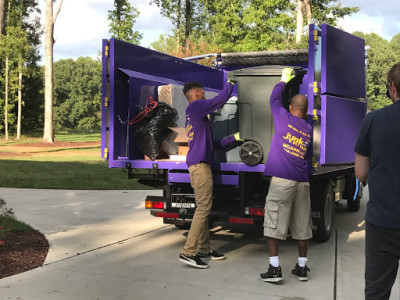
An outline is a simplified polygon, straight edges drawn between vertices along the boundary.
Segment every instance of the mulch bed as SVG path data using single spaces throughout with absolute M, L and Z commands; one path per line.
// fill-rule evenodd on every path
M 2 149 L 4 151 L 0 151 L 0 157 L 17 156 L 30 156 L 39 155 L 45 151 L 49 148 L 75 148 L 73 149 L 82 148 L 87 148 L 96 147 L 100 146 L 100 141 L 96 142 L 62 142 L 56 141 L 52 143 L 35 142 L 15 144 L 11 146 L 3 146 Z M 17 151 L 13 151 L 13 147 L 15 150 Z M 34 152 L 36 151 L 42 151 L 40 152 Z
M 0 152 L 0 156 L 5 156 L 3 157 L 10 156 L 30 156 L 32 155 L 28 153 L 24 153 L 8 152 Z
M 0 245 L 0 278 L 11 276 L 20 273 L 42 266 L 46 258 L 49 248 L 49 243 L 43 234 L 35 230 L 25 232 L 15 232 L 8 235 L 3 239 L 4 243 Z
M 20 273 L 42 266 L 46 258 L 49 248 L 49 243 L 43 234 L 35 230 L 25 232 L 17 232 L 11 233 L 4 238 L 4 243 L 0 244 L 0 278 L 11 276 Z M 62 142 L 56 141 L 53 143 L 44 143 L 40 142 L 16 144 L 11 147 L 26 148 L 65 148 L 95 147 L 99 146 L 101 142 Z M 0 152 L 0 156 L 30 156 L 31 154 L 27 151 L 22 153 L 14 152 L 7 152 Z

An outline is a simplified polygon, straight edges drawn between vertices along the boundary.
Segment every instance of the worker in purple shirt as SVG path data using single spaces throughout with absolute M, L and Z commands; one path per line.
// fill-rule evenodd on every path
M 227 137 L 221 140 L 213 140 L 210 124 L 207 115 L 211 113 L 225 104 L 231 95 L 235 82 L 229 80 L 221 92 L 214 98 L 207 100 L 204 97 L 204 93 L 203 86 L 196 82 L 192 82 L 185 84 L 183 91 L 189 102 L 186 112 L 186 122 L 185 126 L 188 139 L 189 147 L 186 162 L 189 169 L 191 184 L 195 194 L 196 208 L 186 242 L 179 257 L 179 260 L 191 266 L 198 268 L 208 268 L 208 264 L 201 259 L 208 258 L 215 260 L 221 260 L 227 257 L 210 248 L 208 220 L 212 205 L 213 182 L 211 166 L 213 157 L 213 149 L 230 147 L 240 140 L 239 134 Z
M 269 254 L 269 267 L 266 273 L 260 273 L 260 279 L 267 282 L 277 282 L 282 281 L 282 273 L 279 261 L 278 252 L 279 240 L 285 240 L 289 228 L 293 239 L 298 240 L 299 258 L 292 272 L 300 281 L 308 280 L 307 274 L 308 268 L 306 264 L 307 258 L 308 241 L 312 236 L 310 212 L 310 193 L 307 169 L 306 152 L 311 140 L 312 126 L 307 121 L 308 100 L 304 95 L 298 94 L 291 98 L 289 106 L 289 113 L 282 105 L 282 95 L 287 83 L 295 77 L 292 68 L 284 68 L 282 72 L 281 80 L 273 89 L 270 99 L 270 105 L 274 122 L 275 130 L 265 168 L 264 175 L 271 176 L 269 191 L 266 198 L 264 222 L 264 234 L 267 238 L 267 246 Z

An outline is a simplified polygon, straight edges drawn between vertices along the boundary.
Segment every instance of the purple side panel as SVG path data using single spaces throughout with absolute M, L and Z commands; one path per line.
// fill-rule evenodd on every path
M 137 159 L 133 160 L 117 160 L 113 161 L 111 167 L 123 168 L 126 167 L 126 163 L 130 163 L 132 168 L 145 169 L 152 169 L 154 164 L 158 164 L 157 165 L 159 169 L 178 170 L 188 170 L 186 162 L 182 161 L 158 160 L 153 161 L 149 160 L 140 160 Z M 248 166 L 243 163 L 231 163 L 216 163 L 212 165 L 212 169 L 216 171 L 222 171 L 245 172 L 264 172 L 265 166 L 264 164 L 260 164 L 255 166 Z
M 364 40 L 360 38 L 325 24 L 321 26 L 322 32 L 322 63 L 321 94 L 330 94 L 348 98 L 365 98 L 366 94 L 365 75 L 365 44 Z
M 114 158 L 114 136 L 115 132 L 114 123 L 114 108 L 115 104 L 114 103 L 115 98 L 114 94 L 115 84 L 114 76 L 115 78 L 114 65 L 115 65 L 114 58 L 115 54 L 114 43 L 110 42 L 109 47 L 109 103 L 109 120 L 108 125 L 109 129 L 109 141 L 108 139 L 109 147 L 109 152 L 108 157 L 109 163 L 109 167 L 111 167 L 111 164 Z
M 109 103 L 110 107 L 109 112 L 109 167 L 117 167 L 121 161 L 123 168 L 128 161 L 120 158 L 125 157 L 131 160 L 142 159 L 143 156 L 134 145 L 133 130 L 133 126 L 128 126 L 127 122 L 134 117 L 137 113 L 139 106 L 144 106 L 149 96 L 152 96 L 157 102 L 157 86 L 171 83 L 182 84 L 191 81 L 197 81 L 204 85 L 205 90 L 211 90 L 218 91 L 222 89 L 223 83 L 224 73 L 220 71 L 142 47 L 117 40 L 113 38 L 110 41 L 109 66 L 109 76 L 110 84 L 109 89 L 110 95 Z M 107 130 L 103 126 L 103 133 Z M 107 69 L 103 65 L 103 70 Z
M 178 85 L 182 85 L 182 86 L 186 83 L 181 81 L 180 81 L 162 77 L 147 74 L 133 71 L 127 69 L 119 68 L 119 70 L 120 70 L 134 80 L 138 78 L 139 79 L 147 80 L 150 83 L 154 83 L 152 84 L 158 83 L 164 85 L 173 84 Z M 205 87 L 204 89 L 207 91 L 211 91 L 216 93 L 220 93 L 220 89 L 209 88 Z
M 121 68 L 127 69 L 138 72 L 170 79 L 183 82 L 198 81 L 206 87 L 213 88 L 221 90 L 223 86 L 223 73 L 214 69 L 191 62 L 149 49 L 128 43 L 112 38 L 109 42 L 115 46 L 115 66 L 114 70 Z
M 313 111 L 314 106 L 313 83 L 315 79 L 314 76 L 315 65 L 314 56 L 314 30 L 317 29 L 317 25 L 311 24 L 309 26 L 309 38 L 308 47 L 309 51 L 308 56 L 308 74 L 307 72 L 308 84 L 307 94 L 308 102 L 308 107 L 309 113 Z
M 105 154 L 104 156 L 104 151 L 106 147 L 107 137 L 107 133 L 106 129 L 107 125 L 106 110 L 105 103 L 105 99 L 107 96 L 107 91 L 106 93 L 107 85 L 107 76 L 106 72 L 107 66 L 107 58 L 105 54 L 105 48 L 107 44 L 107 40 L 103 39 L 102 42 L 102 108 L 101 112 L 102 116 L 101 145 L 101 158 L 106 159 Z
M 355 157 L 354 148 L 361 124 L 366 112 L 366 103 L 364 102 L 331 96 L 324 95 L 322 98 L 321 120 L 322 118 L 321 129 L 321 153 L 320 164 L 341 163 L 353 163 Z
M 239 182 L 239 177 L 236 173 L 236 175 L 224 175 L 216 174 L 218 175 L 213 175 L 213 181 L 215 185 L 220 184 L 225 185 L 229 185 L 238 186 Z M 190 183 L 190 178 L 189 173 L 174 173 L 170 172 L 168 178 L 169 183 Z

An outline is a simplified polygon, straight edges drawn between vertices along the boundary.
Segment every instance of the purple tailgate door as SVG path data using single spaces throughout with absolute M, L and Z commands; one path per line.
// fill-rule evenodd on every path
M 321 58 L 320 97 L 321 103 L 320 114 L 321 118 L 320 155 L 320 165 L 331 164 L 353 163 L 355 158 L 354 147 L 362 121 L 366 112 L 365 53 L 364 40 L 360 38 L 325 24 L 321 25 Z
M 321 84 L 321 94 L 327 94 L 341 96 L 347 98 L 356 98 L 363 99 L 366 97 L 365 62 L 365 44 L 364 40 L 360 38 L 325 24 L 321 25 L 322 45 Z
M 321 151 L 320 164 L 353 163 L 355 158 L 354 146 L 357 138 L 361 123 L 365 115 L 365 102 L 325 95 L 321 95 Z

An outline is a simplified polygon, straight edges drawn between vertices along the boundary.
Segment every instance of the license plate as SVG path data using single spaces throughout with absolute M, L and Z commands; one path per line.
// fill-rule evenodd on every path
M 173 203 L 171 204 L 172 208 L 195 208 L 195 204 L 193 203 L 187 203 L 179 202 L 177 203 Z

